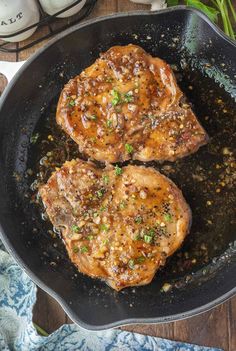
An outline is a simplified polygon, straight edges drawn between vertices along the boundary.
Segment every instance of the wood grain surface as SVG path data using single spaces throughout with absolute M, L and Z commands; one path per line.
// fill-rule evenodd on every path
M 133 325 L 124 327 L 121 329 L 137 332 L 154 336 L 162 337 L 208 346 L 213 346 L 221 348 L 226 351 L 236 351 L 236 297 L 235 297 L 210 311 L 188 319 L 176 322 L 162 324 L 142 325 Z M 39 288 L 37 302 L 34 308 L 34 321 L 50 334 L 64 323 L 71 323 L 71 321 L 56 301 Z M 127 0 L 98 0 L 94 10 L 90 16 L 91 18 L 116 12 L 124 11 L 148 9 L 147 5 L 134 4 Z M 34 47 L 16 54 L 8 54 L 0 53 L 0 60 L 14 61 L 25 60 L 39 47 L 45 43 L 40 43 Z M 11 45 L 24 45 L 40 35 L 40 32 L 47 32 L 47 28 L 41 28 L 40 31 L 36 31 L 32 37 L 21 43 Z M 6 84 L 6 80 L 0 74 L 0 93 Z M 236 0 L 233 1 L 236 8 Z

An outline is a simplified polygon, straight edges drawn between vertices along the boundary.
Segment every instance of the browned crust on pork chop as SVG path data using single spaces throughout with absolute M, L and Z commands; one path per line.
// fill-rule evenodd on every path
M 134 45 L 116 46 L 111 48 L 79 75 L 69 81 L 63 89 L 58 103 L 56 121 L 62 128 L 79 146 L 80 150 L 93 159 L 112 163 L 132 159 L 144 161 L 157 160 L 168 160 L 173 161 L 196 151 L 207 142 L 208 136 L 188 104 L 184 103 L 183 94 L 178 86 L 174 75 L 169 65 L 159 58 L 155 58 L 145 52 L 141 47 Z
M 53 225 L 61 231 L 70 258 L 80 271 L 90 276 L 102 279 L 113 288 L 117 290 L 130 286 L 143 285 L 148 284 L 153 278 L 158 268 L 165 263 L 167 257 L 173 254 L 181 245 L 190 228 L 191 222 L 191 212 L 181 192 L 171 180 L 152 168 L 128 165 L 122 169 L 117 167 L 110 166 L 103 170 L 90 163 L 79 160 L 73 160 L 65 163 L 60 170 L 53 173 L 46 185 L 41 186 L 39 191 L 49 217 Z

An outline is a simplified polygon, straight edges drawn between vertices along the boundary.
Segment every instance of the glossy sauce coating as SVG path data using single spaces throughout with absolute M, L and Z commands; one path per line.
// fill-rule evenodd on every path
M 63 89 L 58 103 L 56 120 L 58 124 L 68 133 L 79 146 L 80 150 L 93 159 L 110 163 L 132 159 L 144 161 L 159 160 L 168 160 L 173 161 L 196 151 L 199 147 L 207 142 L 208 137 L 188 104 L 185 103 L 183 94 L 178 86 L 170 66 L 164 61 L 158 58 L 154 58 L 138 46 L 130 44 L 126 46 L 116 46 L 111 48 L 79 75 L 68 82 Z
M 157 269 L 165 263 L 166 258 L 174 253 L 181 245 L 190 228 L 191 222 L 191 212 L 180 191 L 173 182 L 152 168 L 136 166 L 129 166 L 122 168 L 110 166 L 103 170 L 98 168 L 94 164 L 78 160 L 67 161 L 67 162 L 49 178 L 47 184 L 42 186 L 39 191 L 50 219 L 54 226 L 61 231 L 70 258 L 80 271 L 92 277 L 96 277 L 104 280 L 114 289 L 119 290 L 125 287 L 148 284 L 152 279 Z

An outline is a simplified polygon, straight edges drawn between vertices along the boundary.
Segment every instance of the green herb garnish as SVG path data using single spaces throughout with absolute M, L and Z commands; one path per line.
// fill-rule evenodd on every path
M 112 101 L 111 102 L 113 106 L 115 106 L 120 103 L 121 103 L 122 99 L 121 101 L 121 95 L 117 90 L 113 89 L 111 92 L 111 94 L 113 97 Z
M 112 120 L 107 120 L 106 124 L 108 128 L 111 128 L 112 126 Z
M 134 269 L 135 265 L 136 264 L 140 264 L 144 262 L 145 261 L 145 257 L 144 256 L 140 256 L 140 257 L 134 259 L 130 259 L 128 262 L 128 265 L 130 269 Z
M 134 98 L 132 92 L 127 92 L 129 93 L 122 94 L 116 90 L 114 88 L 111 92 L 111 94 L 113 97 L 112 101 L 111 101 L 113 106 L 120 105 L 118 104 L 128 103 L 132 102 Z
M 115 173 L 117 176 L 122 174 L 123 172 L 122 168 L 120 168 L 117 164 L 115 167 Z
M 144 228 L 143 234 L 144 234 L 143 238 L 144 242 L 149 244 L 152 243 L 155 235 L 155 231 L 152 227 L 151 230 L 150 228 L 147 232 Z
M 127 205 L 126 201 L 122 200 L 119 205 L 119 207 L 121 210 L 126 208 L 127 206 Z
M 131 92 L 127 92 L 129 93 L 124 94 L 124 101 L 127 103 L 132 102 L 134 98 Z
M 172 220 L 172 216 L 168 213 L 164 215 L 164 220 L 167 222 L 171 222 Z
M 101 230 L 102 231 L 107 232 L 109 229 L 107 225 L 105 224 L 101 224 L 100 228 Z
M 139 234 L 135 236 L 134 240 L 137 241 L 141 240 L 142 239 L 140 235 Z
M 130 259 L 128 262 L 128 265 L 130 269 L 134 269 L 135 263 L 134 259 Z
M 73 232 L 78 233 L 80 231 L 80 227 L 77 225 L 72 225 L 71 229 L 72 229 Z
M 148 235 L 152 237 L 155 235 L 155 230 L 153 228 L 148 231 Z
M 75 105 L 75 100 L 70 100 L 68 104 L 69 106 L 74 107 Z
M 134 222 L 138 224 L 141 224 L 142 222 L 143 221 L 141 216 L 137 216 L 136 218 L 135 216 Z
M 96 119 L 97 121 L 97 117 L 94 113 L 94 115 L 92 115 L 88 118 L 95 121 Z
M 94 236 L 92 235 L 88 235 L 87 238 L 89 240 L 93 240 L 94 238 Z
M 127 143 L 125 145 L 125 149 L 127 153 L 131 154 L 133 151 L 133 146 Z
M 103 212 L 108 209 L 107 208 L 106 206 L 101 206 L 100 208 L 100 212 Z
M 97 191 L 96 192 L 97 197 L 99 198 L 103 197 L 104 193 L 105 193 L 105 189 L 101 188 L 103 189 L 101 189 Z
M 143 263 L 145 261 L 145 257 L 143 256 L 141 256 L 137 258 L 136 261 L 138 263 Z
M 109 240 L 107 239 L 105 239 L 102 241 L 103 245 L 107 245 L 109 242 Z
M 102 178 L 105 185 L 106 183 L 106 186 L 109 182 L 109 176 L 108 175 L 104 175 Z
M 76 253 L 78 253 L 79 249 L 77 246 L 74 246 L 73 248 L 73 252 Z
M 153 237 L 148 235 L 144 235 L 144 239 L 145 243 L 151 244 L 150 243 L 152 242 L 153 238 Z
M 40 135 L 38 134 L 40 133 L 35 133 L 35 134 L 31 136 L 30 141 L 30 143 L 35 144 L 37 141 Z
M 83 253 L 87 253 L 88 251 L 88 247 L 87 246 L 83 246 L 80 248 L 80 252 Z

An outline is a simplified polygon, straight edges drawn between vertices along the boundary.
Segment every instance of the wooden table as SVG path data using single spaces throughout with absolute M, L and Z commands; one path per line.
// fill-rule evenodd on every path
M 202 345 L 219 347 L 227 351 L 236 351 L 236 297 L 235 297 L 210 311 L 189 319 L 181 321 L 163 324 L 145 325 L 136 325 L 125 327 L 123 329 L 149 335 L 163 337 Z M 52 332 L 65 323 L 71 323 L 69 318 L 56 301 L 44 292 L 39 289 L 37 302 L 34 311 L 34 321 L 49 333 Z M 142 9 L 147 9 L 147 6 L 134 4 L 126 0 L 99 0 L 91 16 L 89 17 L 95 17 L 115 12 Z M 27 59 L 36 49 L 44 44 L 41 43 L 36 46 L 18 54 L 6 54 L 0 53 L 0 60 L 15 61 L 19 61 Z M 0 77 L 0 92 L 4 84 L 4 79 Z M 38 36 L 39 32 L 36 32 L 33 37 L 29 38 L 27 42 Z M 47 31 L 43 27 L 40 31 Z M 11 44 L 14 46 L 23 44 Z M 236 0 L 234 2 L 236 7 Z

